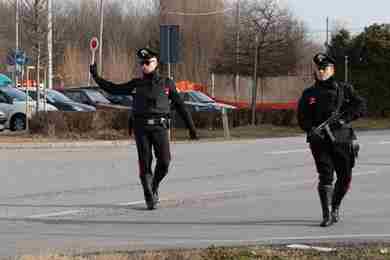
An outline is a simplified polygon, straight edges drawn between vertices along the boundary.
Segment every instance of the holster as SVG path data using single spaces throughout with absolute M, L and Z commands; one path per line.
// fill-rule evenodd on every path
M 352 147 L 350 148 L 352 148 L 352 152 L 354 157 L 357 158 L 360 150 L 360 146 L 359 143 L 357 143 L 356 141 L 352 143 Z
M 168 119 L 162 120 L 161 124 L 164 128 L 169 129 L 170 127 L 170 119 L 166 118 Z

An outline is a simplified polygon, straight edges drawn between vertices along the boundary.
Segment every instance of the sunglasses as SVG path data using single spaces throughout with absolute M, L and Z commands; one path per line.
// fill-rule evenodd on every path
M 329 67 L 334 66 L 330 64 L 321 64 L 323 65 L 318 65 L 317 68 L 319 70 L 325 70 Z
M 142 66 L 144 65 L 148 66 L 155 61 L 153 60 L 142 60 L 138 63 Z

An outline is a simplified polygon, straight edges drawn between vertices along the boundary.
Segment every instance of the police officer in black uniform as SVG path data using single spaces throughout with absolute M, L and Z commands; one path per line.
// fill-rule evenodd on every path
M 158 62 L 158 53 L 148 48 L 143 48 L 137 51 L 137 54 L 143 74 L 142 78 L 135 78 L 128 82 L 120 84 L 115 84 L 104 79 L 98 76 L 96 63 L 90 66 L 90 72 L 96 82 L 101 88 L 109 93 L 123 95 L 128 95 L 135 91 L 134 98 L 132 122 L 138 154 L 139 162 L 140 179 L 143 187 L 145 201 L 148 209 L 152 210 L 156 208 L 159 201 L 158 190 L 160 183 L 167 174 L 171 158 L 169 142 L 169 126 L 170 100 L 183 119 L 189 131 L 190 139 L 198 139 L 195 127 L 191 116 L 186 109 L 183 102 L 178 93 L 174 82 L 168 78 L 161 77 L 157 72 Z M 152 166 L 152 146 L 156 159 L 156 165 L 153 175 Z
M 314 85 L 304 90 L 298 105 L 298 121 L 299 125 L 308 135 L 308 141 L 315 163 L 319 176 L 318 192 L 321 204 L 323 219 L 320 226 L 325 227 L 339 221 L 339 208 L 342 200 L 346 194 L 349 188 L 352 176 L 352 168 L 354 167 L 358 145 L 355 144 L 356 137 L 352 128 L 350 122 L 364 115 L 366 108 L 365 102 L 354 90 L 352 85 L 342 82 L 336 80 L 334 76 L 335 72 L 335 60 L 331 57 L 323 53 L 319 53 L 314 56 L 313 61 L 315 65 L 315 81 Z M 328 130 L 320 135 L 313 134 L 312 130 L 330 117 L 334 113 L 343 113 L 341 119 L 330 124 Z M 334 186 L 333 183 L 335 170 L 337 179 Z M 328 208 L 331 204 L 331 210 Z

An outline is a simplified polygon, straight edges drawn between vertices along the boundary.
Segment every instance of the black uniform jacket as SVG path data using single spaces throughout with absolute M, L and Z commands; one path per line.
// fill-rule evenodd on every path
M 186 109 L 183 101 L 179 95 L 176 89 L 175 83 L 170 79 L 161 77 L 156 73 L 151 73 L 153 74 L 146 75 L 145 78 L 136 78 L 126 83 L 116 84 L 106 80 L 98 76 L 94 77 L 95 82 L 105 91 L 112 94 L 121 95 L 130 95 L 134 93 L 133 108 L 133 116 L 136 118 L 147 118 L 168 117 L 170 113 L 170 99 L 184 121 L 188 129 L 196 131 L 195 130 L 194 124 L 190 115 Z
M 341 107 L 339 112 L 345 112 L 341 118 L 346 124 L 334 124 L 330 126 L 336 140 L 335 141 L 340 143 L 349 142 L 356 138 L 351 126 L 349 123 L 354 120 L 362 116 L 366 113 L 366 104 L 363 98 L 356 93 L 352 85 L 342 82 L 337 82 L 333 77 L 326 81 L 318 81 L 312 86 L 304 90 L 298 104 L 298 122 L 300 127 L 307 133 L 326 120 L 337 110 L 338 98 L 339 93 L 343 94 Z M 342 88 L 341 92 L 337 89 Z

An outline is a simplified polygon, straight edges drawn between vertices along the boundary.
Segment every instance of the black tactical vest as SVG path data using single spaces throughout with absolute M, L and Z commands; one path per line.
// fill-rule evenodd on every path
M 152 79 L 141 79 L 137 82 L 135 92 L 133 107 L 133 113 L 135 116 L 146 117 L 161 116 L 165 116 L 169 114 L 170 110 L 169 94 L 170 88 L 168 84 L 169 81 L 156 75 L 154 75 Z

